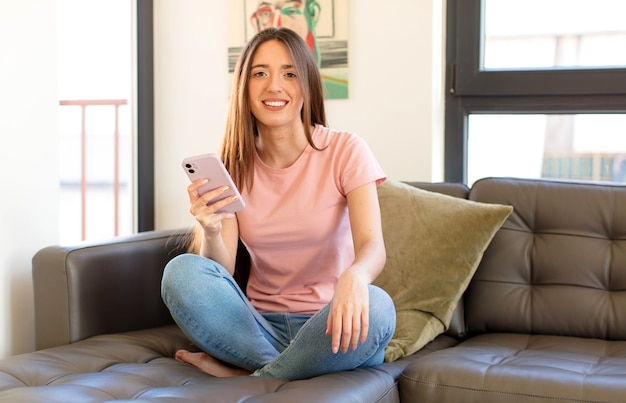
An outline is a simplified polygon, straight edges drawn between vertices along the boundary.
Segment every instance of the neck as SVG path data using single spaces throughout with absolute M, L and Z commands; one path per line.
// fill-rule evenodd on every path
M 308 144 L 303 126 L 299 126 L 296 130 L 259 130 L 259 135 L 256 140 L 256 149 L 262 161 L 269 166 L 275 168 L 286 168 L 294 164 L 306 148 Z

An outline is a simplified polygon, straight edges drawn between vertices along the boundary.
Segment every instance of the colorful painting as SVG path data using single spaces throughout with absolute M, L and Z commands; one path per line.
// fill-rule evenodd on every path
M 232 73 L 242 48 L 248 40 L 260 30 L 274 26 L 281 26 L 290 28 L 297 32 L 305 39 L 316 59 L 320 68 L 325 88 L 327 99 L 348 99 L 348 0 L 230 0 L 228 4 L 228 21 L 234 22 L 228 25 L 228 40 L 229 72 Z

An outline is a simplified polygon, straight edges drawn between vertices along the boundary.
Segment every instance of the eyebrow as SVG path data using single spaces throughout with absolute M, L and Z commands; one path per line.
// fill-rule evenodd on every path
M 286 3 L 291 3 L 291 4 L 295 3 L 298 6 L 302 6 L 303 1 L 301 0 L 287 0 Z M 267 6 L 271 7 L 273 5 L 271 2 L 267 1 L 263 1 L 258 4 L 259 7 L 266 6 L 267 8 Z
M 252 66 L 251 65 L 251 69 L 260 68 L 267 68 L 271 67 L 267 64 L 257 64 Z M 295 68 L 294 65 L 288 64 L 280 65 L 281 69 L 290 69 Z

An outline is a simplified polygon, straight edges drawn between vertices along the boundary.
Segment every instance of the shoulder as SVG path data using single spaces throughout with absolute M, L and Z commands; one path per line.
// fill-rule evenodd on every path
M 322 150 L 319 159 L 324 158 L 329 167 L 334 173 L 337 186 L 341 193 L 345 195 L 356 188 L 370 182 L 382 183 L 385 178 L 385 174 L 365 140 L 353 132 L 340 131 L 320 126 L 316 126 L 313 139 L 317 147 Z M 324 153 L 327 157 L 320 157 Z
M 338 130 L 318 125 L 314 128 L 313 137 L 313 141 L 318 148 L 324 148 L 337 149 L 347 151 L 354 147 L 367 147 L 365 141 L 355 133 L 351 132 Z

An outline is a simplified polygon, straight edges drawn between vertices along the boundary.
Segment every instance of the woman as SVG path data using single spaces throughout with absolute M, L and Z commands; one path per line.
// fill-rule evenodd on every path
M 191 253 L 175 257 L 165 268 L 161 295 L 180 328 L 203 352 L 177 351 L 176 358 L 215 376 L 253 375 L 292 379 L 303 379 L 326 373 L 383 363 L 384 349 L 395 331 L 395 313 L 393 302 L 385 292 L 371 284 L 383 268 L 385 256 L 376 186 L 385 180 L 383 172 L 365 143 L 357 135 L 327 129 L 320 73 L 306 43 L 294 32 L 285 28 L 271 28 L 257 34 L 245 47 L 237 64 L 226 131 L 221 154 L 225 164 L 246 202 L 246 208 L 236 214 L 216 213 L 233 199 L 210 203 L 221 193 L 220 188 L 200 196 L 196 190 L 205 183 L 201 180 L 189 185 L 190 211 L 198 222 Z M 237 248 L 240 238 L 252 257 L 246 295 L 233 280 Z

